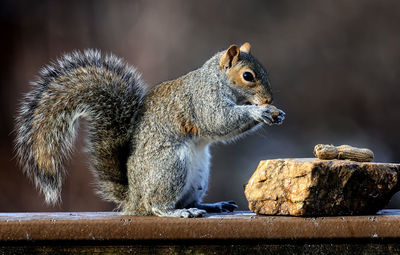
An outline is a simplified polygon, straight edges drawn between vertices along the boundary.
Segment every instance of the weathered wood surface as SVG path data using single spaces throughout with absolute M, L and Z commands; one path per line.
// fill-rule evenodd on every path
M 59 213 L 0 213 L 0 254 L 188 254 L 389 254 L 400 254 L 400 210 L 385 210 L 380 215 L 333 217 L 312 217 L 258 216 L 249 212 L 240 212 L 220 215 L 210 214 L 203 218 L 190 219 L 128 216 L 115 212 Z
M 385 210 L 386 214 L 380 215 L 332 217 L 298 217 L 276 216 L 258 216 L 249 212 L 241 212 L 218 215 L 210 214 L 203 218 L 191 218 L 187 219 L 179 218 L 144 217 L 122 215 L 116 212 L 58 213 L 0 213 L 0 242 L 19 241 L 73 240 L 89 241 L 94 240 L 213 240 L 245 239 L 249 240 L 266 239 L 309 239 L 316 238 L 320 239 L 363 238 L 371 239 L 380 238 L 400 238 L 400 215 L 399 210 Z

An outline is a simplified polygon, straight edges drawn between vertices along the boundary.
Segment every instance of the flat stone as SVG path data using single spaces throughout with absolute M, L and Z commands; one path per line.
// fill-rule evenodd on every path
M 321 160 L 314 158 L 297 158 L 293 159 L 280 159 L 261 161 L 257 169 L 250 179 L 245 188 L 245 194 L 248 201 L 250 210 L 258 214 L 275 215 L 310 216 L 347 215 L 374 214 L 385 207 L 393 194 L 400 189 L 398 181 L 400 169 L 400 164 L 375 163 L 367 162 L 357 162 L 345 160 Z

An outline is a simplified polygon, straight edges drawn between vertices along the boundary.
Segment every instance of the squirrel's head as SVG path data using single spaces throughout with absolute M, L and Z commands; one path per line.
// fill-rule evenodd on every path
M 236 45 L 231 45 L 227 50 L 223 52 L 220 61 L 220 70 L 225 73 L 229 82 L 235 89 L 238 93 L 237 104 L 253 104 L 257 105 L 270 104 L 272 103 L 272 97 L 271 88 L 267 73 L 263 67 L 250 53 L 251 44 L 245 42 L 240 48 Z

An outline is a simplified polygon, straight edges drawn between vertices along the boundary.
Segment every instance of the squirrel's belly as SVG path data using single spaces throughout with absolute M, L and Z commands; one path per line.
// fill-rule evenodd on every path
M 204 144 L 186 143 L 179 151 L 181 159 L 185 162 L 186 168 L 186 180 L 185 185 L 181 194 L 180 200 L 185 200 L 180 202 L 183 206 L 195 202 L 200 202 L 202 197 L 205 193 L 207 189 L 208 185 L 209 172 L 210 162 L 210 156 L 209 151 L 208 144 Z

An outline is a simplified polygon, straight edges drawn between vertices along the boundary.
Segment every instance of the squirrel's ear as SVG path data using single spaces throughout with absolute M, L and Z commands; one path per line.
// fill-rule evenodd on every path
M 223 54 L 221 58 L 220 59 L 220 69 L 223 70 L 227 69 L 231 67 L 238 61 L 240 51 L 237 45 L 231 45 Z
M 251 47 L 250 43 L 247 42 L 245 43 L 242 45 L 241 44 L 240 51 L 245 53 L 250 54 Z

